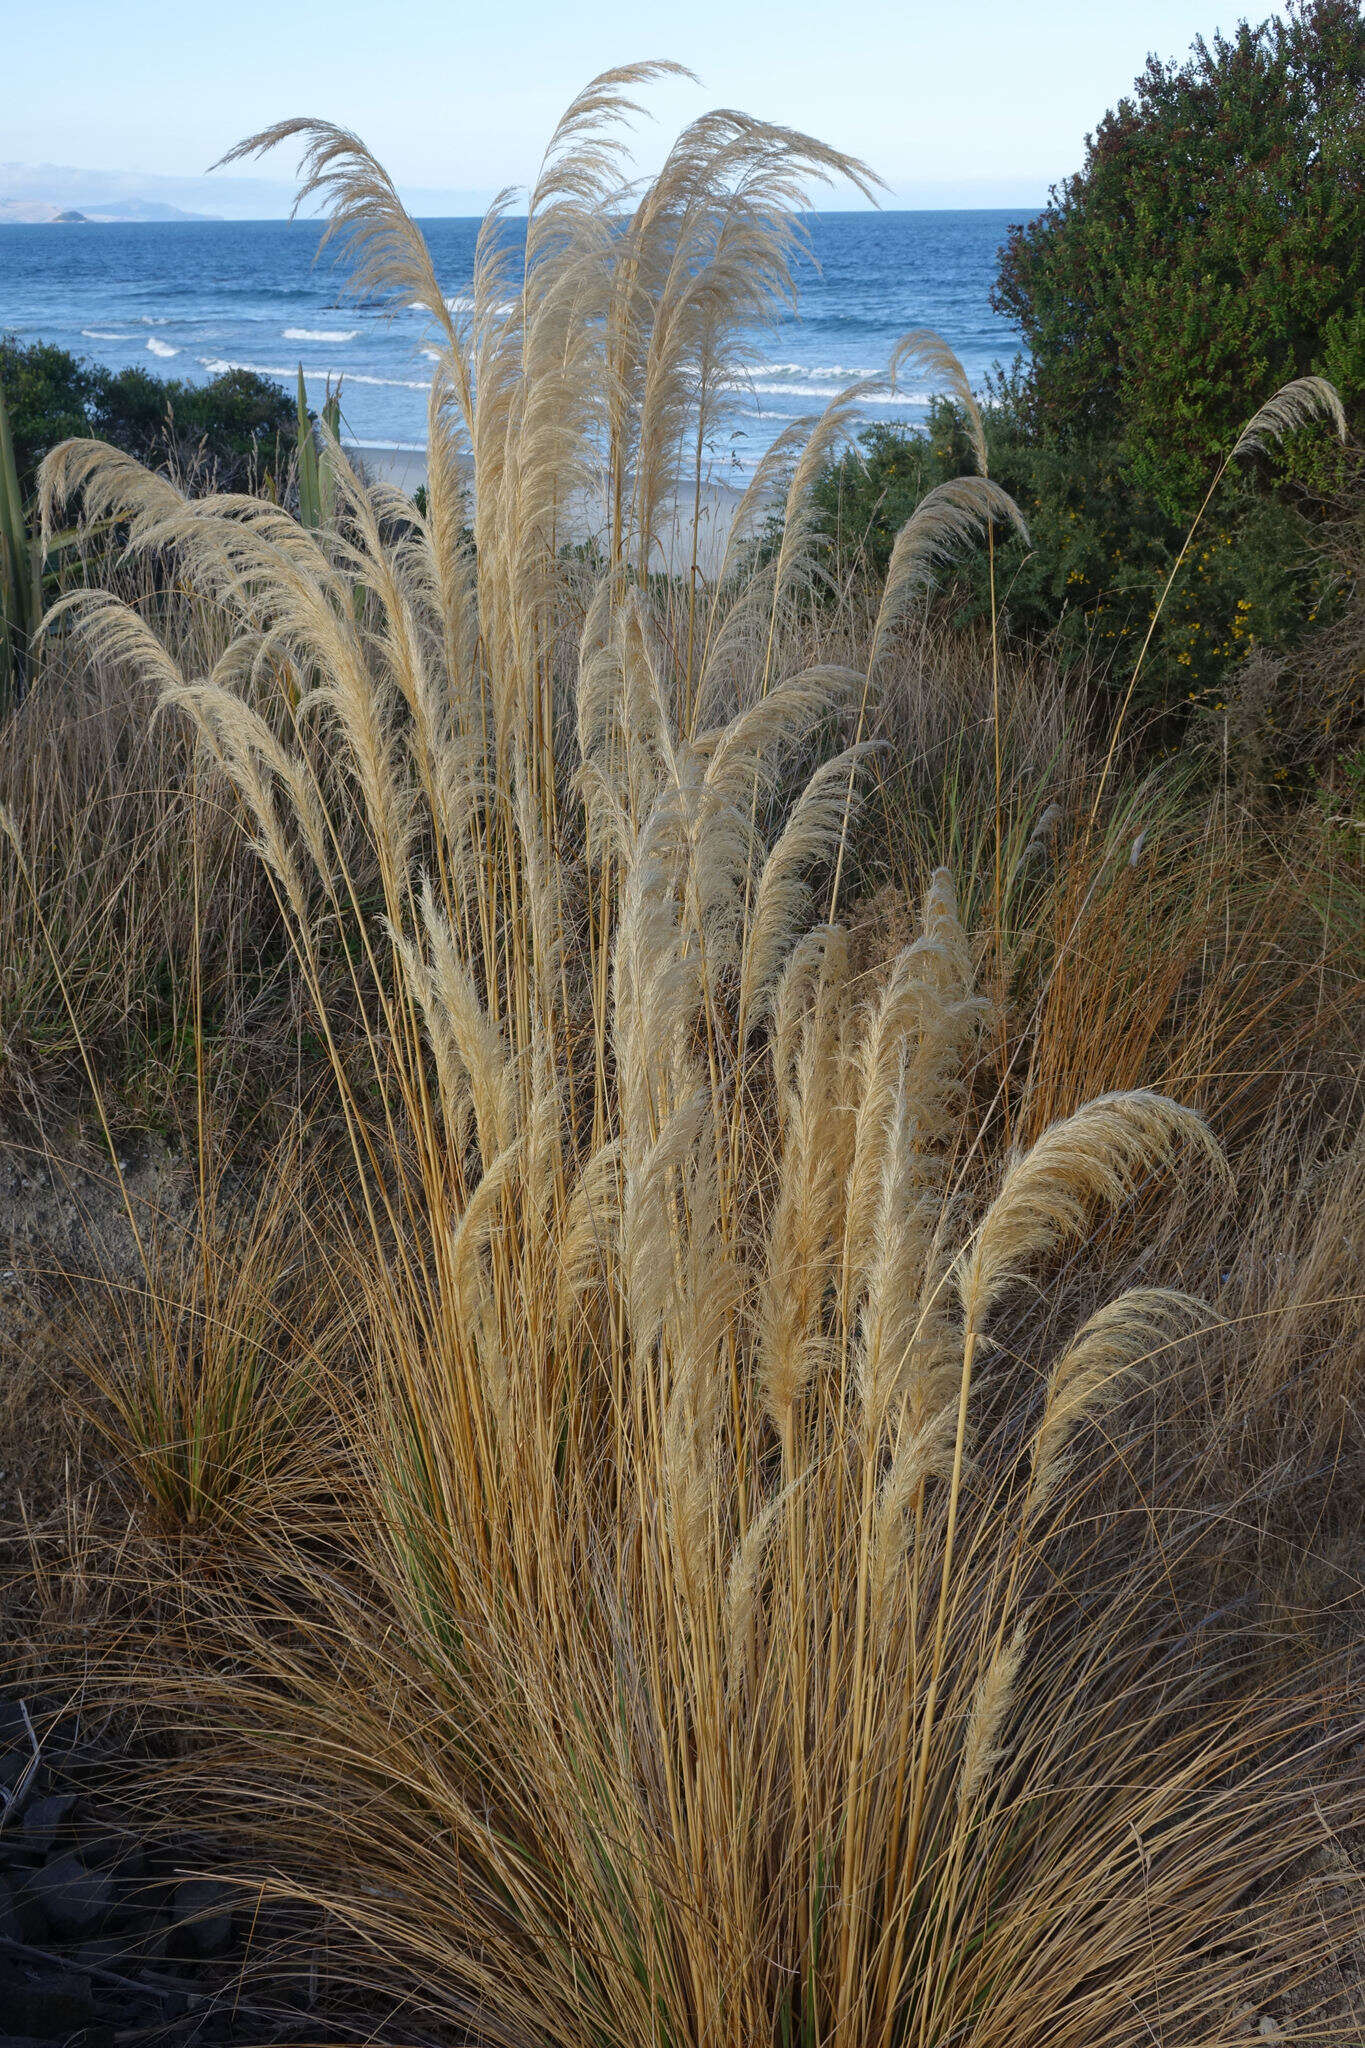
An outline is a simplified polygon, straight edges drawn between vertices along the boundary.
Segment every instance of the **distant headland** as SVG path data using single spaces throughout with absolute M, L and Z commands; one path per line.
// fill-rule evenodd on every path
M 169 221 L 202 222 L 216 218 L 211 215 L 185 210 L 165 202 L 139 199 L 115 199 L 74 207 L 62 204 L 58 199 L 26 198 L 0 198 L 0 224 L 92 224 L 118 222 L 154 222 Z

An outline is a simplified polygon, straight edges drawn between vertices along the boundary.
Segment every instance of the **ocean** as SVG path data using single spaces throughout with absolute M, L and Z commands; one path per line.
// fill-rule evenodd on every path
M 360 303 L 349 297 L 329 251 L 319 260 L 316 221 L 0 226 L 0 329 L 24 342 L 41 339 L 114 368 L 140 367 L 197 383 L 239 364 L 293 385 L 300 364 L 314 406 L 340 381 L 344 438 L 361 447 L 421 449 L 425 441 L 425 321 L 413 308 Z M 845 383 L 881 370 L 898 338 L 911 327 L 933 327 L 955 348 L 974 384 L 1020 351 L 1019 336 L 988 304 L 1000 246 L 1018 211 L 822 213 L 809 217 L 813 261 L 799 265 L 800 306 L 756 339 L 759 359 L 736 398 L 735 417 L 711 455 L 714 479 L 740 482 L 773 438 L 792 418 L 818 411 Z M 454 304 L 469 290 L 478 221 L 440 218 L 422 223 L 444 291 Z M 927 392 L 907 387 L 866 404 L 866 418 L 909 422 L 923 417 Z

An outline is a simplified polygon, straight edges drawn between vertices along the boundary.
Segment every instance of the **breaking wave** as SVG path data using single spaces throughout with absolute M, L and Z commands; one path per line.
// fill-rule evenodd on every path
M 424 380 L 381 377 L 349 370 L 304 367 L 303 374 L 306 382 L 322 383 L 328 380 L 340 383 L 428 392 L 431 384 Z M 297 378 L 298 366 L 269 366 L 233 359 L 201 356 L 200 364 L 212 377 L 234 370 L 243 370 L 261 376 L 291 379 Z

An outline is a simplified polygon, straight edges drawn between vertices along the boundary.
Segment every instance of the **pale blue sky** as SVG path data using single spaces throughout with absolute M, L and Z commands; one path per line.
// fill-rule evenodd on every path
M 687 5 L 555 4 L 550 0 L 49 0 L 39 6 L 11 0 L 2 12 L 7 81 L 0 103 L 0 161 L 45 162 L 182 177 L 199 173 L 241 135 L 289 113 L 317 114 L 358 128 L 402 186 L 471 203 L 530 176 L 549 127 L 575 89 L 602 67 L 640 57 L 675 57 L 700 73 L 701 88 L 654 88 L 640 150 L 646 165 L 663 135 L 706 105 L 727 104 L 803 128 L 867 159 L 891 185 L 888 205 L 1012 205 L 1041 200 L 1049 184 L 1077 164 L 1084 134 L 1130 84 L 1149 50 L 1182 55 L 1195 35 L 1276 10 L 1230 0 L 1143 0 L 1140 6 L 1081 0 L 1029 6 L 1017 0 L 860 0 L 687 0 Z M 287 180 L 293 165 L 277 155 L 264 174 Z

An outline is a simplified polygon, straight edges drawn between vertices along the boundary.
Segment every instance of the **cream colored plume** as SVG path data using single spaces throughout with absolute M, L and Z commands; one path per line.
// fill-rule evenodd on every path
M 250 824 L 253 846 L 278 883 L 300 934 L 310 927 L 310 885 L 298 856 L 292 825 L 298 829 L 316 875 L 325 886 L 330 883 L 333 857 L 329 830 L 317 787 L 302 761 L 289 753 L 261 715 L 220 677 L 232 677 L 252 653 L 252 642 L 232 642 L 207 682 L 194 683 L 163 682 L 160 702 L 164 707 L 183 709 L 193 720 L 206 747 L 241 798 Z M 289 819 L 283 816 L 275 793 L 281 786 L 289 798 Z M 116 626 L 107 644 L 119 645 L 122 637 Z
M 885 1626 L 892 1612 L 898 1583 L 912 1536 L 908 1512 L 931 1478 L 949 1482 L 954 1472 L 955 1404 L 950 1400 L 918 1425 L 904 1424 L 876 1497 L 869 1578 L 871 1619 L 877 1627 Z
M 1232 451 L 1233 456 L 1266 452 L 1269 443 L 1279 440 L 1287 433 L 1320 420 L 1329 423 L 1339 440 L 1346 440 L 1347 424 L 1344 408 L 1335 387 L 1324 377 L 1311 376 L 1289 381 L 1260 408 L 1243 429 Z
M 337 241 L 339 257 L 348 270 L 347 289 L 357 297 L 391 296 L 398 303 L 419 303 L 451 347 L 453 358 L 462 357 L 461 339 L 454 324 L 424 238 L 400 200 L 388 174 L 354 133 L 327 122 L 303 116 L 278 122 L 236 143 L 213 168 L 267 153 L 291 140 L 303 144 L 292 217 L 311 199 L 323 199 L 328 217 L 321 244 Z M 468 414 L 473 396 L 467 388 L 461 393 Z
M 915 1124 L 919 1104 L 912 1106 L 904 1060 L 886 1129 L 879 1201 L 863 1264 L 866 1290 L 861 1312 L 855 1363 L 862 1408 L 866 1456 L 878 1457 L 888 1420 L 905 1413 L 915 1425 L 943 1403 L 955 1378 L 960 1344 L 949 1324 L 943 1241 L 945 1218 L 943 1159 Z
M 930 588 L 937 569 L 994 522 L 1011 524 L 1027 542 L 1027 524 L 1011 496 L 986 476 L 976 475 L 951 479 L 932 488 L 896 536 L 874 631 L 868 670 L 874 673 L 889 650 L 897 626 L 907 610 Z
M 803 1471 L 772 1493 L 759 1509 L 732 1555 L 727 1569 L 725 1600 L 725 1630 L 732 1657 L 741 1660 L 747 1655 L 762 1586 L 768 1545 L 780 1516 L 808 1476 Z
M 990 469 L 984 425 L 979 405 L 961 361 L 940 335 L 929 329 L 917 329 L 906 334 L 893 351 L 890 364 L 891 378 L 897 383 L 907 371 L 936 380 L 949 395 L 963 415 L 978 474 L 985 477 Z
M 44 548 L 49 547 L 60 515 L 75 496 L 82 496 L 84 517 L 91 522 L 109 518 L 165 521 L 183 511 L 186 502 L 183 493 L 159 472 L 147 469 L 135 458 L 100 441 L 80 438 L 60 443 L 45 456 L 39 470 L 39 498 Z
M 760 1399 L 790 1457 L 797 1409 L 811 1383 L 835 1357 L 825 1309 L 837 1274 L 850 1156 L 851 1120 L 841 1083 L 843 1003 L 848 973 L 848 946 L 843 932 L 823 928 L 810 934 L 794 950 L 777 991 L 773 1045 L 781 1140 L 776 1193 L 768 1228 L 765 1265 L 755 1311 L 757 1342 L 756 1374 Z
M 938 1151 L 952 1134 L 951 1110 L 964 1081 L 969 1052 L 985 1011 L 983 1000 L 972 993 L 970 951 L 960 924 L 951 876 L 942 868 L 934 874 L 924 903 L 922 935 L 896 958 L 880 997 L 871 1005 L 857 1055 L 859 1092 L 845 1234 L 846 1288 L 853 1289 L 862 1282 L 876 1253 L 878 1212 L 885 1202 L 884 1171 L 899 1092 L 902 1102 L 902 1150 L 921 1163 L 913 1171 L 921 1176 L 924 1160 Z
M 621 1242 L 623 1203 L 620 1141 L 613 1139 L 596 1148 L 581 1169 L 566 1208 L 559 1235 L 556 1283 L 556 1320 L 561 1333 L 568 1333 L 585 1300 L 602 1279 Z
M 661 508 L 671 488 L 701 482 L 706 445 L 735 403 L 746 364 L 755 359 L 754 333 L 771 315 L 773 302 L 792 297 L 791 261 L 803 238 L 797 210 L 811 185 L 845 178 L 870 195 L 875 181 L 865 166 L 809 136 L 726 109 L 704 115 L 684 130 L 614 238 L 605 337 L 608 384 L 608 526 L 612 561 L 631 559 L 642 575 L 653 565 Z
M 707 1111 L 707 1096 L 699 1089 L 667 1117 L 656 1139 L 625 1171 L 621 1211 L 620 1242 L 626 1305 L 634 1348 L 645 1354 L 659 1341 L 679 1288 L 678 1234 L 686 1203 L 690 1175 L 696 1163 Z
M 462 1140 L 465 1102 L 472 1107 L 481 1159 L 487 1164 L 512 1143 L 516 1124 L 515 1078 L 505 1043 L 482 1003 L 470 965 L 461 957 L 452 931 L 435 897 L 429 877 L 423 877 L 420 901 L 421 920 L 426 942 L 426 958 L 416 942 L 396 930 L 392 934 L 404 964 L 409 986 L 419 1005 L 434 1054 L 444 1113 L 452 1139 Z
M 765 860 L 745 927 L 740 984 L 740 1016 L 745 1020 L 758 1016 L 767 1004 L 791 945 L 810 912 L 812 873 L 835 853 L 852 808 L 851 787 L 863 762 L 875 749 L 871 742 L 833 756 L 818 768 L 794 804 L 782 833 Z
M 1025 1650 L 1025 1628 L 1022 1622 L 1017 1625 L 1010 1639 L 996 1650 L 974 1696 L 963 1746 L 958 1781 L 958 1804 L 963 1811 L 971 1807 L 996 1764 L 1006 1755 L 999 1741 L 1012 1701 Z
M 1044 1412 L 1034 1440 L 1027 1517 L 1030 1522 L 1043 1512 L 1066 1474 L 1068 1443 L 1080 1422 L 1122 1398 L 1134 1369 L 1171 1348 L 1198 1327 L 1214 1328 L 1219 1320 L 1207 1304 L 1197 1298 L 1169 1288 L 1140 1288 L 1127 1291 L 1092 1315 L 1077 1333 L 1052 1370 Z
M 1009 1284 L 1067 1239 L 1080 1236 L 1097 1206 L 1115 1207 L 1133 1196 L 1144 1178 L 1167 1170 L 1182 1149 L 1221 1172 L 1227 1171 L 1221 1150 L 1198 1113 L 1152 1091 L 1137 1090 L 1101 1096 L 1047 1129 L 1027 1153 L 1013 1161 L 970 1246 L 957 1263 L 957 1283 L 970 1331 L 977 1331 Z
M 766 795 L 774 786 L 781 769 L 784 752 L 801 742 L 808 742 L 811 730 L 821 718 L 850 701 L 863 682 L 860 674 L 840 664 L 816 664 L 785 677 L 722 728 L 701 737 L 709 755 L 706 776 L 707 785 L 734 800 L 751 800 L 756 793 Z
M 847 985 L 850 965 L 847 933 L 842 927 L 822 924 L 809 929 L 792 948 L 777 984 L 772 1003 L 771 1057 L 780 1115 L 784 1123 L 794 1107 L 793 1094 L 800 1041 L 807 1028 L 817 1028 L 816 1017 L 823 1019 L 822 1037 L 827 1058 L 833 1058 L 837 1042 L 838 1014 Z

